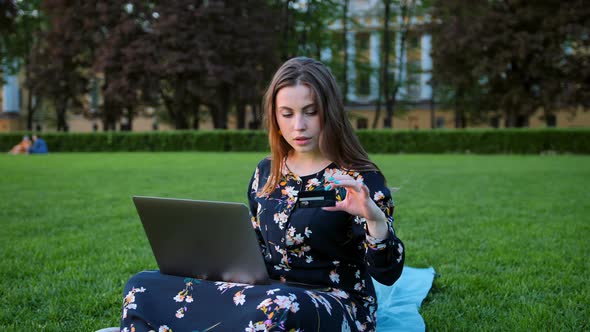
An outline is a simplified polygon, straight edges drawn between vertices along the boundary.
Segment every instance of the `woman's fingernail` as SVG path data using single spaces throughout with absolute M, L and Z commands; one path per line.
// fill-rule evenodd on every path
M 325 188 L 325 190 L 329 190 L 333 187 L 330 185 L 329 185 Z
M 333 182 L 336 184 L 340 184 L 342 182 L 338 180 L 337 180 Z
M 326 180 L 331 181 L 335 180 L 334 179 L 333 177 L 330 177 Z

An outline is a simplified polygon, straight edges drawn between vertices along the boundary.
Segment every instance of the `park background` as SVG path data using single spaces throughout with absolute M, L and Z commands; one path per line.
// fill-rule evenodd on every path
M 407 247 L 407 265 L 437 269 L 434 286 L 420 309 L 429 331 L 527 331 L 536 330 L 583 331 L 590 329 L 589 234 L 590 141 L 588 135 L 590 11 L 583 1 L 378 1 L 107 1 L 79 2 L 47 1 L 0 1 L 2 79 L 1 146 L 7 151 L 23 134 L 37 132 L 49 142 L 50 155 L 0 155 L 0 254 L 0 326 L 3 330 L 88 331 L 118 324 L 124 282 L 135 272 L 157 267 L 131 201 L 132 194 L 245 202 L 247 183 L 258 161 L 267 155 L 260 106 L 261 94 L 277 66 L 290 56 L 305 55 L 324 60 L 339 80 L 350 119 L 371 155 L 396 191 L 396 231 Z
M 142 131 L 180 129 L 258 129 L 262 127 L 261 97 L 274 71 L 286 59 L 300 55 L 317 58 L 328 65 L 338 80 L 352 124 L 356 129 L 375 128 L 416 129 L 477 127 L 492 128 L 515 127 L 590 127 L 589 99 L 590 84 L 589 35 L 589 9 L 583 0 L 528 2 L 524 1 L 328 0 L 166 1 L 128 1 L 120 0 L 77 2 L 58 0 L 1 1 L 0 11 L 0 77 L 3 81 L 0 131 Z

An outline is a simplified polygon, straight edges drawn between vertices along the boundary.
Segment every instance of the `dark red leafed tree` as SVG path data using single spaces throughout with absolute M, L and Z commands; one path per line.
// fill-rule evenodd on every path
M 48 19 L 48 26 L 46 31 L 41 34 L 41 44 L 34 57 L 33 63 L 32 78 L 37 84 L 35 90 L 53 102 L 55 108 L 58 131 L 68 131 L 68 126 L 66 120 L 66 112 L 69 107 L 80 105 L 79 99 L 86 93 L 88 84 L 86 72 L 91 60 L 86 45 L 92 42 L 84 32 L 83 16 L 79 7 L 64 0 L 48 0 L 43 2 L 41 8 Z
M 150 99 L 153 90 L 157 81 L 153 74 L 146 70 L 149 64 L 156 63 L 155 59 L 156 49 L 150 38 L 149 28 L 153 19 L 151 8 L 144 2 L 137 1 L 133 2 L 115 0 L 98 2 L 96 8 L 98 14 L 97 18 L 89 18 L 89 25 L 93 26 L 95 32 L 95 54 L 94 69 L 97 76 L 102 76 L 101 87 L 104 102 L 100 113 L 105 130 L 114 130 L 117 122 L 122 121 L 121 130 L 132 130 L 132 123 L 139 110 L 139 106 Z
M 264 87 L 272 72 L 278 64 L 279 58 L 276 35 L 275 31 L 278 30 L 278 23 L 275 18 L 274 9 L 268 6 L 265 1 L 255 0 L 235 2 L 212 1 L 207 9 L 207 39 L 208 51 L 205 58 L 207 74 L 207 86 L 212 87 L 214 96 L 208 105 L 216 128 L 225 128 L 227 121 L 227 112 L 231 109 L 235 109 L 238 116 L 238 128 L 244 128 L 244 113 L 246 104 L 254 105 L 259 103 Z
M 588 85 L 588 62 L 589 18 L 587 6 L 581 1 L 564 2 L 556 0 L 533 2 L 520 0 L 467 2 L 459 0 L 433 1 L 433 63 L 435 80 L 450 88 L 457 107 L 467 110 L 472 118 L 475 113 L 488 112 L 493 115 L 502 113 L 506 127 L 527 126 L 529 117 L 541 108 L 547 117 L 555 110 L 582 104 L 588 100 L 584 95 Z

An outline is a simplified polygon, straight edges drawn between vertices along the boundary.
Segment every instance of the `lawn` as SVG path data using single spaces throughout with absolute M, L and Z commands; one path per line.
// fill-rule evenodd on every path
M 590 286 L 588 282 L 590 267 L 590 156 L 487 156 L 465 155 L 372 155 L 387 177 L 390 186 L 402 187 L 396 194 L 396 230 L 406 246 L 407 264 L 416 267 L 434 266 L 438 274 L 431 291 L 421 308 L 428 330 L 435 331 L 538 331 L 581 331 L 590 329 Z M 157 267 L 130 198 L 134 194 L 214 200 L 245 201 L 246 186 L 261 153 L 187 153 L 91 153 L 52 154 L 45 156 L 0 156 L 0 252 L 3 260 L 0 269 L 0 330 L 92 331 L 104 327 L 118 325 L 122 289 L 127 278 L 138 271 Z

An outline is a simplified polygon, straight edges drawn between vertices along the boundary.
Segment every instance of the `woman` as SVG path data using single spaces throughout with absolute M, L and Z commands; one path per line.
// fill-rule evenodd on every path
M 377 303 L 371 276 L 383 284 L 392 285 L 400 276 L 404 259 L 403 245 L 395 235 L 392 226 L 393 203 L 384 178 L 375 164 L 371 162 L 356 138 L 344 112 L 341 96 L 333 76 L 323 64 L 312 59 L 299 57 L 289 60 L 277 71 L 264 97 L 264 104 L 272 156 L 259 163 L 249 184 L 248 195 L 252 220 L 270 276 L 284 283 L 268 285 L 252 285 L 179 278 L 148 272 L 139 273 L 126 285 L 122 329 L 192 331 L 218 330 L 227 331 L 319 331 L 375 331 Z M 336 206 L 307 208 L 298 203 L 301 192 L 334 190 Z M 296 287 L 297 283 L 305 283 L 307 287 Z
M 26 135 L 22 137 L 22 141 L 12 147 L 9 153 L 14 155 L 19 154 L 27 154 L 28 150 L 31 146 L 31 140 L 28 138 L 30 137 Z

